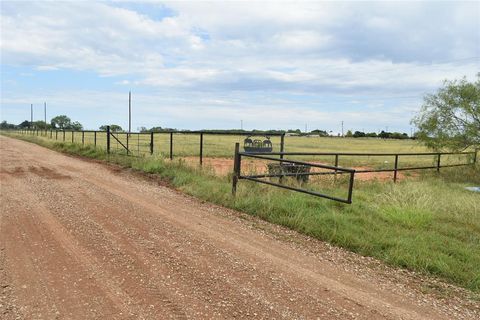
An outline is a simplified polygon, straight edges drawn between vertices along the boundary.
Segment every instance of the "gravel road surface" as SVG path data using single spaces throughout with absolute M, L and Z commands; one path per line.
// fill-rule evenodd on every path
M 156 180 L 114 166 L 67 156 L 30 143 L 0 136 L 0 319 L 222 319 L 229 318 L 277 319 L 474 319 L 480 316 L 478 302 L 468 299 L 469 293 L 436 280 L 385 266 L 372 258 L 365 258 L 249 216 L 197 200 L 164 186 Z

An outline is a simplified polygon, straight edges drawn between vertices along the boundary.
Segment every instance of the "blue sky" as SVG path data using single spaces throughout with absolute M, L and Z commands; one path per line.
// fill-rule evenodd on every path
M 48 118 L 60 114 L 66 114 L 89 129 L 97 129 L 101 124 L 114 123 L 126 127 L 128 123 L 128 90 L 133 92 L 133 128 L 159 126 L 185 129 L 238 128 L 242 119 L 245 129 L 270 129 L 307 128 L 339 132 L 342 120 L 346 129 L 372 131 L 386 129 L 410 133 L 410 119 L 420 108 L 424 94 L 435 91 L 445 79 L 456 79 L 465 76 L 472 81 L 480 70 L 480 2 L 245 2 L 177 2 L 75 1 L 52 2 L 1 1 L 1 119 L 16 123 L 30 118 L 30 104 L 34 103 L 35 119 L 43 119 L 43 102 L 47 102 Z

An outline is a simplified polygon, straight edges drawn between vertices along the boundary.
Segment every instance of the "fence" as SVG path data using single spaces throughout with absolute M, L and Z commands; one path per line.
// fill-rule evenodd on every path
M 82 131 L 60 130 L 19 130 L 23 134 L 41 136 L 59 141 L 77 143 L 84 145 L 90 144 L 96 147 L 103 148 L 109 153 L 113 152 L 136 156 L 160 153 L 172 160 L 176 155 L 175 148 L 180 148 L 184 145 L 188 145 L 189 151 L 196 150 L 193 152 L 176 152 L 180 155 L 197 154 L 199 163 L 202 166 L 206 148 L 206 136 L 210 137 L 231 136 L 231 138 L 260 135 L 264 135 L 256 132 L 204 131 L 173 131 L 136 133 L 118 132 L 114 132 L 110 131 L 108 126 L 107 131 L 98 131 L 88 130 Z M 269 133 L 268 136 L 280 138 L 278 151 L 283 152 L 285 147 L 285 133 Z M 226 150 L 230 144 L 221 147 Z M 207 147 L 213 147 L 212 142 Z M 196 136 L 198 140 L 191 140 Z M 190 138 L 185 139 L 186 135 Z
M 236 195 L 237 185 L 239 180 L 243 179 L 274 186 L 290 190 L 308 194 L 344 203 L 351 204 L 352 200 L 353 187 L 354 181 L 355 169 L 345 168 L 314 163 L 284 159 L 284 155 L 301 155 L 298 153 L 287 153 L 283 152 L 275 153 L 245 152 L 240 152 L 238 142 L 235 146 L 234 167 L 234 173 L 232 181 L 232 193 Z M 314 175 L 336 174 L 337 173 L 342 173 L 350 175 L 348 182 L 348 193 L 346 198 L 341 198 L 305 189 L 300 187 L 290 186 L 282 184 L 282 178 L 290 176 L 298 177 Z M 241 172 L 242 157 L 252 158 L 278 162 L 280 167 L 279 172 L 257 175 L 242 175 Z M 286 163 L 297 167 L 301 166 L 309 168 L 316 168 L 330 170 L 332 172 L 283 172 L 282 166 Z M 266 180 L 260 180 L 263 178 L 273 178 L 276 177 L 280 178 L 278 183 Z M 281 158 L 275 158 L 271 155 L 279 155 Z
M 307 152 L 272 152 L 267 154 L 255 152 L 239 152 L 239 144 L 235 144 L 234 173 L 232 183 L 232 193 L 236 194 L 237 185 L 239 180 L 243 179 L 283 188 L 350 204 L 352 200 L 353 183 L 355 174 L 381 172 L 393 172 L 393 181 L 396 183 L 399 171 L 415 170 L 436 169 L 438 173 L 441 168 L 475 165 L 477 160 L 477 150 L 470 152 L 453 152 L 409 153 L 341 153 L 321 152 L 317 153 Z M 281 178 L 291 176 L 297 177 L 316 175 L 333 175 L 340 174 L 350 174 L 348 193 L 348 197 L 344 199 L 306 190 L 305 188 L 300 188 L 282 185 Z M 242 157 L 260 159 L 282 163 L 303 166 L 310 168 L 314 168 L 329 169 L 329 172 L 316 172 L 308 170 L 301 172 L 296 172 L 290 173 L 281 171 L 267 174 L 242 175 Z M 339 167 L 340 156 L 369 157 L 393 157 L 394 167 L 389 169 L 359 169 Z M 400 158 L 409 156 L 431 156 L 435 157 L 435 165 L 429 166 L 399 167 Z M 317 163 L 292 160 L 285 159 L 285 156 L 334 156 L 334 165 L 328 165 Z M 455 155 L 469 156 L 470 160 L 464 163 L 446 164 L 441 163 L 442 156 Z M 276 183 L 260 179 L 264 178 L 271 178 L 273 177 L 280 178 L 280 182 Z M 278 155 L 278 158 L 273 157 Z

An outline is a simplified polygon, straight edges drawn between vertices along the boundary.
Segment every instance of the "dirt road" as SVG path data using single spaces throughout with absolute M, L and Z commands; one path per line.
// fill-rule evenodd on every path
M 372 259 L 363 258 L 239 213 L 198 201 L 138 175 L 122 171 L 115 167 L 66 156 L 32 144 L 0 136 L 0 210 L 0 318 L 5 319 L 202 319 L 223 318 L 296 319 L 447 319 L 474 318 L 479 315 L 479 304 L 464 301 L 461 290 L 445 299 L 436 298 L 434 293 L 421 293 L 419 288 L 429 285 L 433 287 L 446 286 L 433 280 L 425 280 L 413 274 L 388 268 Z

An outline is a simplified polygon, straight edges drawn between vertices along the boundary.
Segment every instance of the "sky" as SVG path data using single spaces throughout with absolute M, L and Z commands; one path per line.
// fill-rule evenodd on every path
M 339 133 L 343 121 L 345 130 L 376 132 L 383 130 L 411 133 L 410 119 L 419 111 L 425 94 L 434 93 L 445 80 L 465 78 L 473 81 L 480 70 L 480 2 L 413 1 L 363 2 L 251 2 L 87 1 L 1 1 L 0 47 L 1 51 L 1 119 L 15 124 L 30 118 L 30 104 L 34 106 L 34 120 L 44 120 L 43 103 L 47 103 L 47 118 L 62 114 L 82 123 L 86 129 L 95 129 L 104 124 L 116 124 L 128 128 L 128 92 L 132 91 L 132 129 L 157 126 L 182 129 L 225 129 L 240 128 L 243 122 L 243 129 L 318 129 Z

